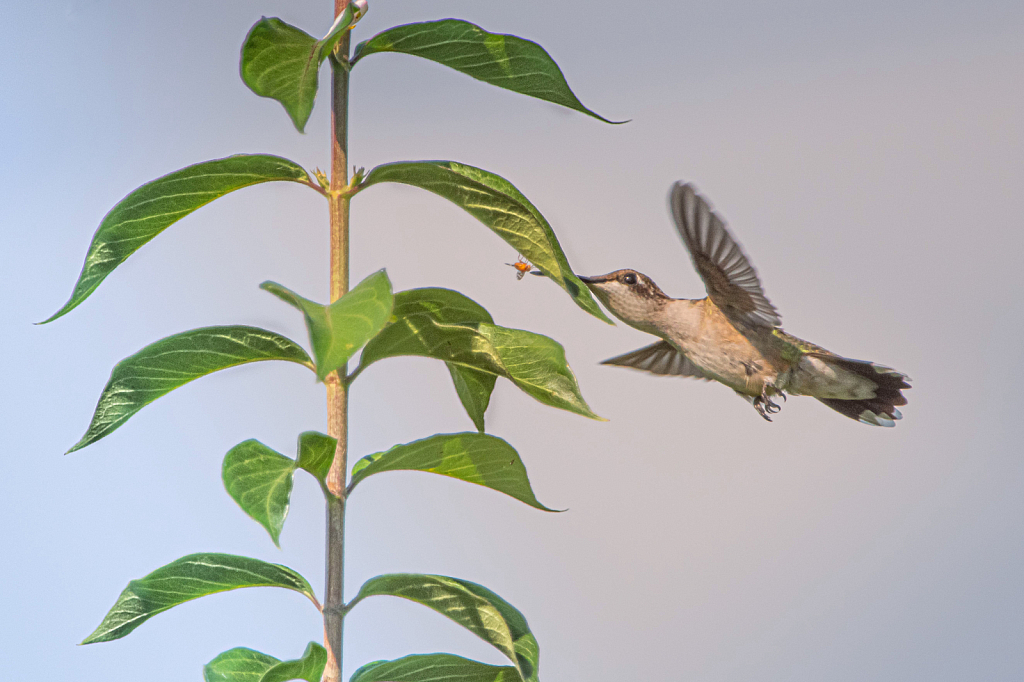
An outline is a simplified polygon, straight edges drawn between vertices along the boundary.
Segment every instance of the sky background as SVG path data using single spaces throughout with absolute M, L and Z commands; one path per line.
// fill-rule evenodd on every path
M 453 159 L 497 172 L 518 186 L 551 222 L 576 272 L 589 275 L 636 267 L 678 298 L 705 295 L 670 221 L 665 198 L 673 181 L 690 180 L 710 199 L 749 254 L 788 331 L 843 354 L 891 365 L 915 378 L 904 420 L 893 430 L 858 425 L 810 399 L 792 399 L 771 425 L 724 387 L 597 365 L 651 341 L 639 331 L 594 320 L 547 280 L 514 278 L 510 247 L 441 198 L 412 188 L 386 185 L 360 195 L 352 207 L 353 283 L 385 265 L 396 287 L 451 286 L 481 302 L 501 325 L 534 330 L 559 340 L 600 423 L 541 406 L 501 380 L 488 413 L 488 430 L 517 446 L 541 502 L 569 512 L 546 515 L 489 490 L 425 474 L 392 472 L 363 484 L 349 503 L 347 595 L 373 574 L 406 571 L 455 575 L 487 585 L 523 611 L 540 643 L 542 680 L 859 681 L 1021 680 L 1024 674 L 1024 461 L 1020 395 L 1024 374 L 1021 256 L 1024 252 L 1024 3 L 1010 2 L 689 2 L 373 0 L 356 40 L 398 23 L 453 17 L 536 40 L 554 56 L 584 104 L 627 125 L 615 126 L 482 84 L 421 59 L 378 54 L 352 74 L 351 159 L 361 167 L 408 159 Z M 4 2 L 7 47 L 0 55 L 0 202 L 4 274 L 0 453 L 3 559 L 0 563 L 0 660 L 7 679 L 198 681 L 203 664 L 228 647 L 249 646 L 288 659 L 322 636 L 319 616 L 301 596 L 282 590 L 241 590 L 177 606 L 118 642 L 79 647 L 129 581 L 192 551 L 223 551 L 288 564 L 323 590 L 323 510 L 317 487 L 299 474 L 280 551 L 222 490 L 220 460 L 231 446 L 252 437 L 292 456 L 299 431 L 326 428 L 323 388 L 294 364 L 264 363 L 218 373 L 172 393 L 87 450 L 61 455 L 82 435 L 113 364 L 155 339 L 213 324 L 253 324 L 306 341 L 301 317 L 256 286 L 269 278 L 322 301 L 327 295 L 327 210 L 320 196 L 287 182 L 238 191 L 174 225 L 125 263 L 80 307 L 52 325 L 32 326 L 66 301 L 98 221 L 120 198 L 143 183 L 191 163 L 241 152 L 280 153 L 310 168 L 328 166 L 328 107 L 321 97 L 304 136 L 295 132 L 280 105 L 248 92 L 238 77 L 238 51 L 248 28 L 263 15 L 276 16 L 321 36 L 332 22 L 330 1 Z M 353 387 L 351 459 L 435 433 L 471 430 L 442 364 L 404 357 L 373 365 Z M 446 650 L 498 664 L 500 654 L 447 620 L 411 602 L 375 597 L 353 611 L 346 625 L 346 674 L 368 660 Z

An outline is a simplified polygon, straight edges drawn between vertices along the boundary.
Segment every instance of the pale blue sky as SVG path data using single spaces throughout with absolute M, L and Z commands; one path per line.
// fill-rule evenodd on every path
M 349 506 L 348 595 L 371 575 L 399 570 L 449 574 L 484 583 L 523 610 L 540 642 L 542 680 L 859 681 L 1020 680 L 1024 675 L 1024 465 L 1019 389 L 1024 382 L 1024 308 L 1019 273 L 1024 246 L 1024 6 L 1019 2 L 517 2 L 374 0 L 356 39 L 398 23 L 454 16 L 536 40 L 552 52 L 585 105 L 630 124 L 616 127 L 486 86 L 427 62 L 387 54 L 365 60 L 353 73 L 352 155 L 359 166 L 405 159 L 455 159 L 497 172 L 516 184 L 552 222 L 576 271 L 591 275 L 629 266 L 649 274 L 672 296 L 704 294 L 671 224 L 664 199 L 673 180 L 691 180 L 717 206 L 750 256 L 788 331 L 844 354 L 890 364 L 915 378 L 903 422 L 891 431 L 854 424 L 810 399 L 792 399 L 770 425 L 724 387 L 598 366 L 599 361 L 649 342 L 641 332 L 592 320 L 543 279 L 514 280 L 511 249 L 457 208 L 411 187 L 380 187 L 360 195 L 353 208 L 353 278 L 387 267 L 396 287 L 456 287 L 488 308 L 500 324 L 543 332 L 562 342 L 586 397 L 607 424 L 544 408 L 500 381 L 488 417 L 489 429 L 519 448 L 541 502 L 569 512 L 546 515 L 495 493 L 423 474 L 389 474 L 362 485 Z M 295 366 L 251 366 L 208 377 L 159 400 L 101 443 L 66 457 L 60 455 L 81 435 L 112 365 L 164 335 L 210 324 L 256 324 L 305 339 L 300 318 L 256 285 L 271 278 L 315 299 L 326 297 L 326 210 L 317 196 L 299 187 L 260 186 L 225 198 L 177 224 L 129 260 L 82 306 L 53 325 L 35 327 L 67 298 L 93 231 L 106 211 L 132 188 L 189 163 L 241 152 L 277 152 L 309 167 L 326 166 L 327 110 L 319 101 L 305 136 L 295 133 L 279 104 L 254 97 L 238 79 L 238 49 L 247 30 L 261 15 L 277 16 L 319 35 L 331 24 L 329 1 L 4 2 L 7 46 L 2 55 L 0 198 L 7 292 L 0 300 L 3 329 L 4 562 L 0 562 L 0 660 L 9 679 L 198 681 L 202 665 L 224 649 L 245 645 L 287 659 L 321 636 L 319 618 L 304 599 L 283 591 L 249 590 L 203 599 L 160 615 L 120 642 L 78 648 L 128 581 L 191 551 L 227 551 L 291 565 L 322 589 L 322 508 L 315 485 L 299 479 L 279 552 L 222 490 L 219 463 L 229 447 L 250 437 L 290 454 L 299 431 L 325 428 L 322 388 Z M 351 450 L 356 457 L 439 431 L 470 430 L 441 364 L 400 358 L 367 370 L 353 390 Z M 416 604 L 378 598 L 356 608 L 346 626 L 346 667 L 416 652 L 449 651 L 497 663 L 501 657 L 471 635 Z

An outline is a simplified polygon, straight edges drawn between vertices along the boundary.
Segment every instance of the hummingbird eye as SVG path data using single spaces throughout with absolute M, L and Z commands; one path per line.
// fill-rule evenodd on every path
M 621 281 L 625 284 L 631 286 L 635 285 L 637 282 L 637 276 L 632 273 L 628 273 L 623 275 Z

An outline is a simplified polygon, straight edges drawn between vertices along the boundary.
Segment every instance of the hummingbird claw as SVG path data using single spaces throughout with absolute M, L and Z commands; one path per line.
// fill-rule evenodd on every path
M 771 422 L 772 420 L 768 415 L 778 414 L 781 410 L 781 406 L 771 400 L 768 394 L 768 386 L 765 386 L 761 394 L 753 399 L 753 404 L 758 413 L 767 421 Z M 785 394 L 780 391 L 777 394 L 781 396 L 785 402 L 787 399 Z
M 768 406 L 766 410 L 766 399 L 762 396 L 758 396 L 753 399 L 752 403 L 759 415 L 764 419 L 769 422 L 773 421 L 769 415 L 769 414 L 773 414 L 779 410 L 772 411 L 772 407 L 778 407 L 768 401 Z

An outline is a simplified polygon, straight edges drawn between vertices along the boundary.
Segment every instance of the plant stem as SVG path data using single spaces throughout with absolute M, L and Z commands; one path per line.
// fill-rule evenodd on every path
M 327 500 L 326 581 L 323 615 L 324 619 L 324 640 L 329 655 L 323 677 L 324 682 L 340 682 L 343 662 L 344 550 L 344 532 L 347 474 L 348 388 L 346 378 L 347 368 L 343 368 L 327 377 L 328 433 L 337 439 L 335 455 L 326 480 L 329 495 Z M 348 185 L 348 137 L 347 132 L 349 75 L 347 65 L 350 46 L 350 34 L 346 32 L 331 59 L 332 89 L 331 195 L 330 200 L 330 300 L 334 302 L 349 290 L 349 197 L 336 194 Z M 349 0 L 335 0 L 335 18 L 344 11 Z

